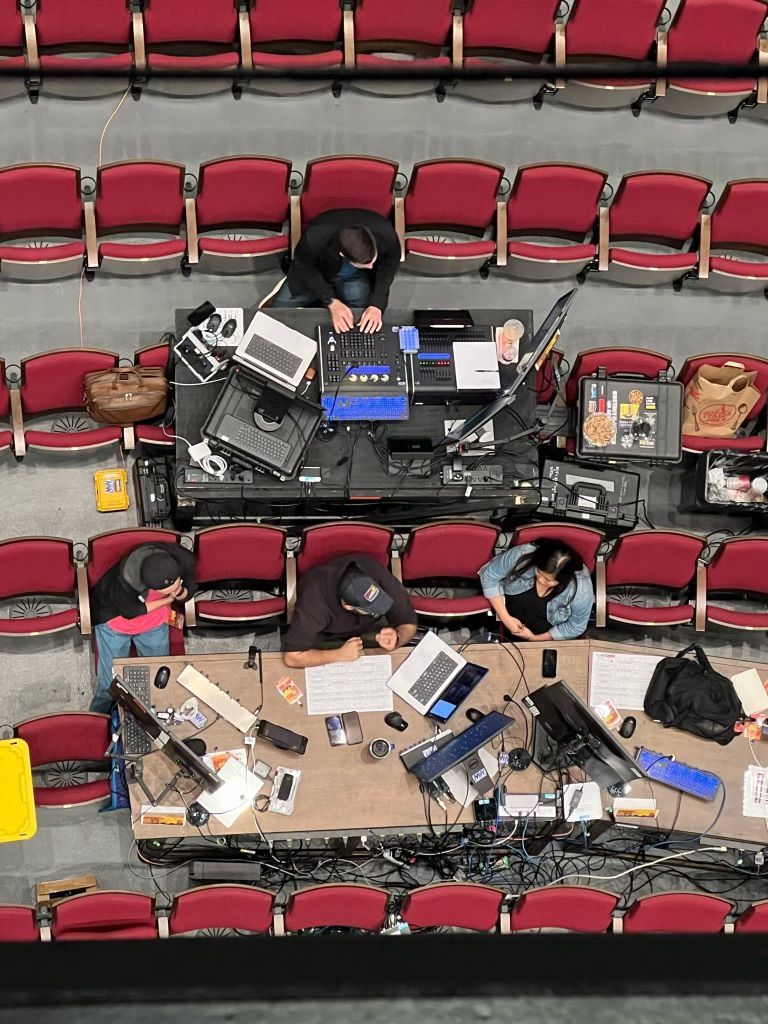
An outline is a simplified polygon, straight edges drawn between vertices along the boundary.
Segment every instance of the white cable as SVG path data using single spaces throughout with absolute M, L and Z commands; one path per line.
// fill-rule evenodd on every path
M 228 462 L 224 457 L 210 453 L 198 458 L 191 456 L 193 462 L 200 466 L 207 474 L 218 477 L 223 477 L 228 468 Z M 183 441 L 191 452 L 192 447 L 198 447 L 190 442 L 183 436 L 176 434 L 169 434 L 163 424 L 162 429 L 163 434 L 170 439 L 177 439 Z
M 762 765 L 758 759 L 755 753 L 752 739 L 748 734 L 747 737 L 752 755 L 753 759 L 758 767 L 759 767 L 765 770 L 766 766 Z
M 695 853 L 706 852 L 723 852 L 727 848 L 719 846 L 712 846 L 708 847 L 700 847 L 696 850 L 684 851 L 666 855 L 649 863 L 638 865 L 614 875 L 604 876 L 578 873 L 565 875 L 543 887 L 547 888 L 576 878 L 605 881 L 618 879 L 639 870 L 646 870 L 654 868 L 659 864 L 667 860 L 691 856 Z
M 105 135 L 110 124 L 118 112 L 130 92 L 130 87 L 125 90 L 125 91 L 120 100 L 105 124 L 100 137 L 98 151 L 98 162 L 97 166 L 101 166 L 102 160 L 102 152 Z

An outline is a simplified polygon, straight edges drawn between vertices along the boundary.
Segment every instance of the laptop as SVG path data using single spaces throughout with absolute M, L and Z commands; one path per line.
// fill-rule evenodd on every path
M 244 334 L 234 353 L 233 360 L 294 390 L 304 377 L 317 352 L 317 343 L 309 337 L 258 311 Z
M 403 700 L 423 715 L 426 714 L 468 662 L 459 655 L 448 645 L 435 634 L 430 632 L 417 645 L 388 681 L 387 686 Z

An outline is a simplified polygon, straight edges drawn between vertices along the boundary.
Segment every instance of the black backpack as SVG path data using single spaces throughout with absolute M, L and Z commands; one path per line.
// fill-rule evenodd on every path
M 661 658 L 655 669 L 644 700 L 644 709 L 647 715 L 666 727 L 676 727 L 700 737 L 713 740 L 722 745 L 728 744 L 735 737 L 733 725 L 745 716 L 731 680 L 714 670 L 702 648 L 693 643 L 673 657 Z M 694 652 L 696 660 L 685 657 L 690 652 Z

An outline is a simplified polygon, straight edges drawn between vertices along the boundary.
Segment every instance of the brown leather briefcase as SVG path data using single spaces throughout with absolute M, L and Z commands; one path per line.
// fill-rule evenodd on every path
M 83 377 L 87 412 L 94 421 L 109 424 L 125 425 L 154 419 L 162 415 L 166 409 L 168 392 L 168 383 L 164 372 L 161 368 L 135 366 L 88 373 Z

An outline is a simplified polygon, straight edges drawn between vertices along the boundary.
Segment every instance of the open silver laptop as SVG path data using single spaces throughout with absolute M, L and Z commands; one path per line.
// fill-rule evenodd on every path
M 388 682 L 388 687 L 402 699 L 422 714 L 426 714 L 435 702 L 467 663 L 465 659 L 459 655 L 434 633 L 427 633 L 392 676 Z
M 234 361 L 294 390 L 302 380 L 317 352 L 317 343 L 309 337 L 258 311 L 244 334 L 233 356 Z

